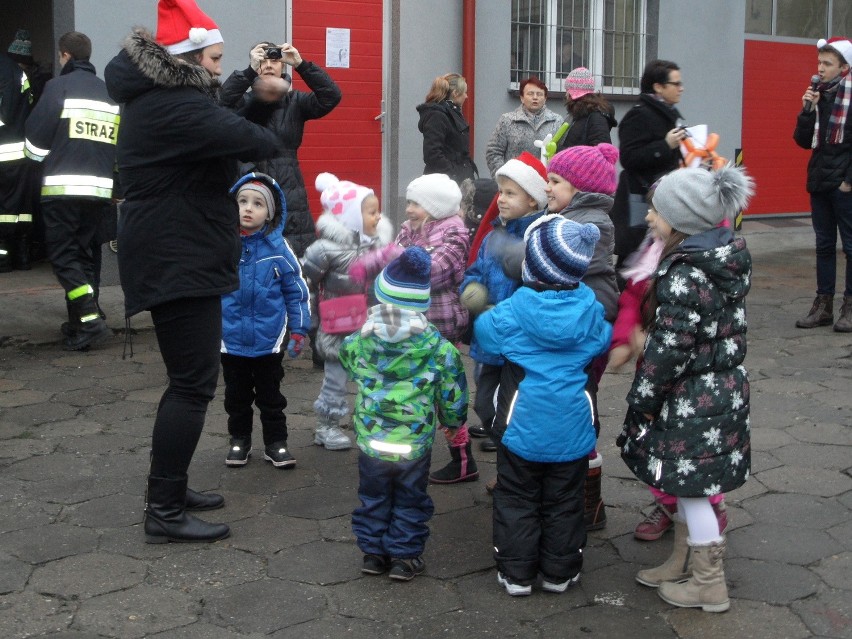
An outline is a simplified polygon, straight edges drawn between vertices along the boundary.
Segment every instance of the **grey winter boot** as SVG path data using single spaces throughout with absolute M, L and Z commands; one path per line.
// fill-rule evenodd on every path
M 688 542 L 691 548 L 693 571 L 692 577 L 681 583 L 665 582 L 660 585 L 658 593 L 663 600 L 672 605 L 680 607 L 699 607 L 706 612 L 723 612 L 728 610 L 730 605 L 723 567 L 723 560 L 726 549 L 726 543 L 724 536 L 720 541 L 702 545 L 693 544 Z
M 678 582 L 688 579 L 692 573 L 691 555 L 690 548 L 687 542 L 688 530 L 685 522 L 674 520 L 674 543 L 671 555 L 662 565 L 654 568 L 639 571 L 636 576 L 636 581 L 646 586 L 657 588 L 664 582 Z
M 818 294 L 816 297 L 810 310 L 806 317 L 796 322 L 797 328 L 811 328 L 830 325 L 833 321 L 833 295 L 825 294 Z
M 852 332 L 852 297 L 849 296 L 845 296 L 840 312 L 838 320 L 834 325 L 834 331 L 846 333 Z
M 316 445 L 324 446 L 328 450 L 336 451 L 339 450 L 349 450 L 352 446 L 352 442 L 339 426 L 337 418 L 325 415 L 318 415 L 318 419 L 317 426 L 315 430 L 314 441 Z

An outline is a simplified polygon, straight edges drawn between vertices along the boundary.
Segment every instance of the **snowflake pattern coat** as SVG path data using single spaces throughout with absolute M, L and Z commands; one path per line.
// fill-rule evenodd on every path
M 751 259 L 744 239 L 735 237 L 728 229 L 716 229 L 687 238 L 673 253 L 663 259 L 656 273 L 656 290 L 659 306 L 646 343 L 642 365 L 638 370 L 626 401 L 634 411 L 655 416 L 651 422 L 626 424 L 622 458 L 638 479 L 670 494 L 683 497 L 702 497 L 730 491 L 744 484 L 750 470 L 749 381 L 743 363 L 746 353 L 746 326 L 745 297 L 750 287 Z

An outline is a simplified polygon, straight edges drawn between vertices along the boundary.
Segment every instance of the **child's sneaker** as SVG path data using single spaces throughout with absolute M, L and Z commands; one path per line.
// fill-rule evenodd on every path
M 655 501 L 653 510 L 648 514 L 646 518 L 635 527 L 634 534 L 636 539 L 648 541 L 654 541 L 658 539 L 674 525 L 673 517 L 677 510 L 676 504 L 667 507 Z
M 425 570 L 425 563 L 421 557 L 406 559 L 396 558 L 391 560 L 391 564 L 389 576 L 392 579 L 404 581 L 409 581 L 421 573 Z
M 365 554 L 363 558 L 361 572 L 365 574 L 374 575 L 380 575 L 385 573 L 388 569 L 388 558 L 386 557 L 374 554 Z
M 264 459 L 271 462 L 275 467 L 282 468 L 294 468 L 296 464 L 296 460 L 289 452 L 286 441 L 281 441 L 265 447 L 264 454 Z
M 505 588 L 507 593 L 511 596 L 527 596 L 531 594 L 532 590 L 532 585 L 522 585 L 514 582 L 500 572 L 498 572 L 497 577 L 498 583 Z
M 542 582 L 541 586 L 543 591 L 554 593 L 563 593 L 570 587 L 578 583 L 580 579 L 580 572 L 577 575 L 562 582 L 557 582 L 549 580 L 546 576 L 542 575 Z
M 231 438 L 229 450 L 225 462 L 227 466 L 242 466 L 247 464 L 250 455 L 252 451 L 251 443 L 251 439 L 235 438 Z

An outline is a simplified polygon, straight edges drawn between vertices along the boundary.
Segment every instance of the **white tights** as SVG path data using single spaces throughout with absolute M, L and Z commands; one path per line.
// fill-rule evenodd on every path
M 709 499 L 705 497 L 699 498 L 688 498 L 678 497 L 678 514 L 682 514 L 687 524 L 689 539 L 692 544 L 703 545 L 720 541 L 719 526 L 717 518 Z

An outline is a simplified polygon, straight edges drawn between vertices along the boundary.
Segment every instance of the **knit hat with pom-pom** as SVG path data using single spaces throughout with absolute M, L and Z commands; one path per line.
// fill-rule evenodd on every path
M 557 215 L 546 215 L 539 218 L 528 227 L 524 235 L 526 242 L 525 258 L 522 269 L 522 280 L 527 283 L 536 283 L 552 286 L 574 286 L 584 277 L 592 258 L 596 244 L 600 237 L 600 230 L 593 224 L 580 224 Z
M 389 263 L 376 278 L 374 286 L 375 296 L 380 303 L 391 304 L 401 308 L 424 313 L 428 310 L 431 302 L 430 293 L 431 259 L 428 253 L 420 247 L 414 246 L 408 248 L 398 257 Z
M 742 168 L 729 165 L 717 171 L 709 171 L 703 168 L 684 168 L 673 171 L 662 178 L 657 186 L 652 199 L 654 209 L 673 229 L 692 235 L 712 229 L 721 224 L 724 219 L 733 219 L 739 211 L 745 208 L 754 190 L 754 182 Z
M 556 154 L 551 160 L 548 166 L 548 172 L 557 174 L 569 182 L 581 192 L 606 194 L 611 196 L 615 193 L 617 185 L 615 166 L 618 160 L 619 154 L 618 149 L 610 144 L 604 143 L 595 146 L 577 146 L 566 149 Z
M 315 181 L 316 189 L 321 193 L 320 201 L 324 211 L 332 214 L 349 230 L 363 233 L 362 202 L 368 197 L 374 195 L 374 190 L 348 181 L 342 181 L 331 173 L 319 173 Z

